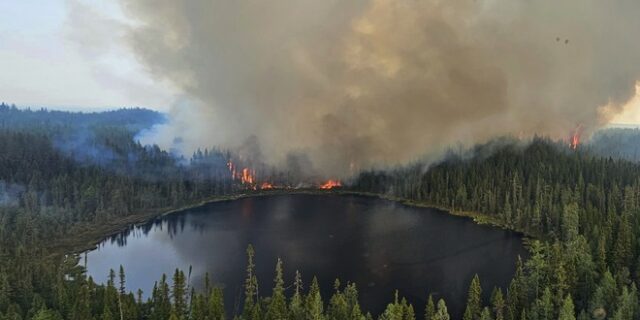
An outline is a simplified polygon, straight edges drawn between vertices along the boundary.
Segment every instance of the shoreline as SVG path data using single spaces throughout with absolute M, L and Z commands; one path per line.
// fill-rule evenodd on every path
M 537 238 L 537 237 L 521 230 L 511 228 L 501 223 L 496 218 L 489 215 L 470 211 L 456 211 L 445 207 L 408 199 L 368 192 L 340 189 L 325 190 L 313 189 L 302 189 L 296 190 L 277 189 L 273 190 L 250 191 L 221 196 L 213 196 L 193 203 L 171 208 L 158 208 L 135 214 L 112 221 L 103 223 L 99 227 L 83 225 L 74 227 L 79 230 L 70 230 L 70 233 L 76 232 L 76 236 L 68 239 L 62 239 L 50 247 L 53 253 L 77 255 L 96 249 L 101 242 L 126 230 L 150 222 L 155 219 L 174 214 L 187 210 L 200 207 L 219 202 L 234 201 L 246 198 L 285 195 L 305 194 L 310 195 L 353 195 L 381 199 L 412 207 L 437 209 L 446 214 L 460 217 L 471 218 L 477 225 L 486 225 L 521 234 L 526 246 L 527 238 Z

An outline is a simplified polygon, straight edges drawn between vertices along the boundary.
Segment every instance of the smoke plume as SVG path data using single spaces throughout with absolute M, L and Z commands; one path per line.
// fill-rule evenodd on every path
M 579 124 L 589 131 L 604 123 L 634 94 L 635 81 L 640 79 L 639 0 L 604 1 L 600 0 L 353 0 L 290 0 L 268 1 L 246 0 L 120 0 L 124 10 L 135 22 L 129 28 L 127 38 L 138 57 L 156 78 L 169 81 L 181 89 L 185 97 L 172 108 L 169 122 L 147 136 L 167 148 L 178 148 L 187 153 L 196 148 L 217 145 L 235 148 L 249 139 L 257 139 L 263 157 L 271 163 L 286 163 L 288 153 L 305 153 L 319 171 L 332 175 L 347 175 L 350 169 L 408 161 L 456 142 L 473 143 L 506 134 L 530 136 L 535 133 L 564 138 Z

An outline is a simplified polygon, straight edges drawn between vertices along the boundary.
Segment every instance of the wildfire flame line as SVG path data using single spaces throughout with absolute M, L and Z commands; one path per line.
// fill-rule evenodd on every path
M 319 186 L 319 189 L 327 190 L 342 186 L 341 182 L 338 180 L 329 180 Z
M 282 188 L 269 181 L 263 181 L 260 183 L 256 177 L 256 170 L 246 167 L 239 169 L 237 165 L 228 159 L 227 166 L 231 175 L 232 180 L 241 182 L 240 183 L 244 186 L 249 189 L 256 190 L 267 190 L 271 189 Z M 327 190 L 343 186 L 340 180 L 331 179 L 324 182 L 317 186 L 318 189 Z

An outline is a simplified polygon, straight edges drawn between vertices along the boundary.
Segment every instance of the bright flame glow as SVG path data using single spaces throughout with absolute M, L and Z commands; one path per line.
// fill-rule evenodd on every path
M 268 182 L 263 182 L 260 187 L 260 189 L 265 190 L 271 189 L 275 188 L 274 185 Z
M 582 125 L 581 124 L 576 127 L 572 133 L 570 138 L 569 145 L 572 150 L 576 150 L 580 143 L 580 137 L 582 133 L 583 129 Z
M 327 189 L 332 189 L 336 187 L 341 187 L 342 185 L 340 181 L 338 180 L 329 180 L 319 186 L 320 189 L 329 190 Z

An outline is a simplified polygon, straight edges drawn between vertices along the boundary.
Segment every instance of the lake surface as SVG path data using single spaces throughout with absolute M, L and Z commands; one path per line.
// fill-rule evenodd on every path
M 105 283 L 110 267 L 117 271 L 121 263 L 125 268 L 128 289 L 134 291 L 141 287 L 147 296 L 163 272 L 171 276 L 177 267 L 187 272 L 192 265 L 191 281 L 197 288 L 207 271 L 216 283 L 223 285 L 227 312 L 233 312 L 242 299 L 246 262 L 245 249 L 251 243 L 256 251 L 257 273 L 261 294 L 270 294 L 277 256 L 283 259 L 286 286 L 292 283 L 295 270 L 301 270 L 307 289 L 313 276 L 317 276 L 322 287 L 323 299 L 328 302 L 334 279 L 355 282 L 359 288 L 361 306 L 376 315 L 392 301 L 395 289 L 415 305 L 417 317 L 422 316 L 427 293 L 433 293 L 435 298 L 444 297 L 453 316 L 458 317 L 463 313 L 468 286 L 474 274 L 479 273 L 486 301 L 494 285 L 506 288 L 514 272 L 517 255 L 526 256 L 520 235 L 492 227 L 477 225 L 470 219 L 450 215 L 435 209 L 409 207 L 393 202 L 370 197 L 327 195 L 277 195 L 214 203 L 161 218 L 107 239 L 86 256 L 88 272 L 96 281 Z

